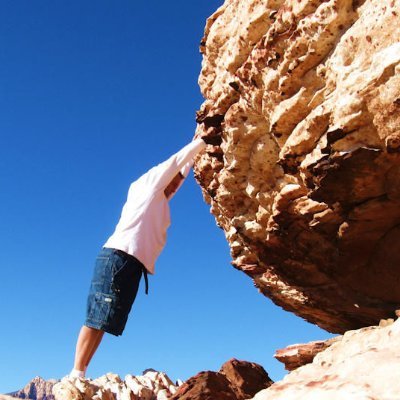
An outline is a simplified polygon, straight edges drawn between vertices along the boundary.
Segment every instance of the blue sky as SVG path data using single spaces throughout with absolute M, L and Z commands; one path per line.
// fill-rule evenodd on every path
M 47 379 L 63 377 L 71 370 L 77 334 L 83 321 L 87 293 L 95 257 L 117 222 L 130 183 L 155 164 L 161 162 L 192 139 L 195 129 L 195 112 L 203 102 L 197 83 L 202 59 L 198 50 L 206 19 L 223 3 L 219 0 L 144 1 L 140 0 L 95 1 L 5 0 L 0 3 L 0 109 L 1 265 L 0 393 L 5 393 L 22 387 L 37 374 Z M 272 357 L 275 350 L 294 343 L 327 338 L 329 334 L 280 309 L 254 289 L 251 279 L 230 266 L 229 248 L 202 198 L 200 189 L 191 175 L 171 202 L 172 225 L 168 233 L 168 244 L 157 263 L 155 276 L 150 277 L 150 295 L 145 296 L 142 284 L 123 337 L 106 336 L 87 373 L 95 378 L 110 371 L 120 374 L 139 374 L 146 368 L 162 369 L 173 379 L 185 379 L 202 370 L 216 370 L 231 357 L 260 363 L 275 381 L 283 376 L 285 368 Z

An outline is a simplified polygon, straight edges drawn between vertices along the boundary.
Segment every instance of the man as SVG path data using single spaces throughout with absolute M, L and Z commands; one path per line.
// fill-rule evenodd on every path
M 195 139 L 167 160 L 151 169 L 130 185 L 126 202 L 123 207 L 120 219 L 113 234 L 106 242 L 97 258 L 88 298 L 86 321 L 79 334 L 77 342 L 74 366 L 69 377 L 84 377 L 88 366 L 102 339 L 105 332 L 118 336 L 122 334 L 131 308 L 136 296 L 142 274 L 144 274 L 147 294 L 148 288 L 147 273 L 154 274 L 154 265 L 166 242 L 166 232 L 170 222 L 169 206 L 168 202 L 181 185 L 193 164 L 193 159 L 206 145 L 202 139 Z

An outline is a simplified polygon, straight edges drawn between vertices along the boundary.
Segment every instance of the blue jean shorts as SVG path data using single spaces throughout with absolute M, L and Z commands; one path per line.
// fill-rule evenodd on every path
M 87 302 L 87 311 L 85 325 L 89 327 L 101 330 L 117 336 L 122 334 L 126 324 L 131 308 L 136 296 L 144 267 L 136 258 L 121 251 L 109 248 L 103 248 L 100 252 L 96 260 L 94 271 Z

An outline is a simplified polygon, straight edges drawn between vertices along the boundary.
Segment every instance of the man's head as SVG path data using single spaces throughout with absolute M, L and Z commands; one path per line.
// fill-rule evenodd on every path
M 169 199 L 177 190 L 185 178 L 181 172 L 179 172 L 171 181 L 165 189 L 164 192 L 165 196 Z

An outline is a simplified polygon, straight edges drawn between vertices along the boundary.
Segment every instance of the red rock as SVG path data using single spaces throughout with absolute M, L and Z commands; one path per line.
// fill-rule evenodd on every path
M 315 341 L 304 344 L 295 344 L 282 349 L 277 350 L 274 356 L 277 360 L 285 364 L 285 370 L 291 371 L 312 362 L 317 354 L 323 351 L 330 346 L 336 341 L 339 340 L 340 337 L 322 341 Z
M 210 371 L 204 371 L 187 380 L 178 390 L 176 394 L 170 398 L 172 400 L 237 400 L 236 392 L 226 377 L 221 373 Z
M 239 399 L 248 399 L 254 396 L 257 392 L 270 386 L 273 382 L 269 377 L 263 367 L 258 364 L 245 361 L 240 361 L 236 359 L 232 359 L 224 363 L 219 372 L 223 374 L 229 381 L 234 388 L 237 394 Z
M 188 379 L 178 390 L 176 394 L 171 399 L 176 400 L 227 400 L 231 399 L 240 400 L 248 399 L 252 397 L 258 392 L 270 386 L 273 382 L 265 371 L 259 364 L 231 359 L 222 366 L 219 372 L 206 371 L 200 373 L 193 377 Z

